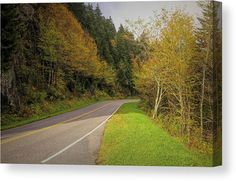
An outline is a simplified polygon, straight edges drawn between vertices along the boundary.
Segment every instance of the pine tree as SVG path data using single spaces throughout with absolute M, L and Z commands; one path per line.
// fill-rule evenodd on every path
M 221 99 L 220 97 L 221 93 L 218 91 L 215 92 L 215 89 L 221 90 L 219 81 L 221 81 L 221 69 L 215 71 L 215 67 L 221 67 L 221 57 L 216 55 L 221 55 L 221 39 L 220 35 L 221 35 L 219 24 L 219 8 L 215 2 L 210 1 L 208 2 L 197 2 L 202 11 L 203 16 L 198 19 L 200 26 L 197 30 L 196 35 L 198 41 L 198 45 L 200 53 L 202 69 L 201 82 L 201 90 L 200 113 L 200 121 L 202 136 L 203 140 L 206 134 L 204 134 L 205 130 L 211 129 L 219 124 L 220 115 L 217 115 L 215 119 L 213 112 L 220 112 Z M 214 111 L 214 105 L 218 108 Z M 217 119 L 219 121 L 213 121 Z M 216 78 L 214 81 L 214 77 Z
M 1 60 L 3 69 L 2 76 L 2 96 L 6 98 L 6 103 L 12 107 L 12 109 L 20 109 L 24 103 L 22 97 L 26 92 L 26 85 L 30 84 L 29 78 L 34 71 L 29 67 L 32 63 L 33 58 L 28 60 L 29 56 L 33 57 L 33 53 L 31 48 L 32 44 L 32 36 L 30 28 L 33 20 L 34 8 L 30 5 L 23 4 L 21 5 L 2 5 L 1 15 L 2 25 L 1 32 L 2 38 L 1 47 L 2 55 Z
M 133 49 L 134 45 L 134 39 L 133 34 L 132 34 L 123 28 L 122 24 L 119 28 L 119 29 L 116 36 L 116 44 L 117 54 L 115 63 L 117 74 L 117 80 L 118 84 L 122 90 L 125 94 L 132 95 L 134 92 L 134 84 L 132 76 L 132 58 L 134 53 Z

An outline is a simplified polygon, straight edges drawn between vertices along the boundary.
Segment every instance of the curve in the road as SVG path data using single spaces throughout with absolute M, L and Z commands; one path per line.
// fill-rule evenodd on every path
M 7 138 L 2 140 L 1 143 L 2 144 L 3 144 L 17 140 L 21 138 L 23 138 L 27 136 L 28 136 L 44 131 L 48 129 L 50 129 L 65 123 L 68 122 L 76 120 L 81 118 L 87 115 L 97 111 L 110 104 L 112 103 L 109 103 L 105 105 L 96 109 L 85 113 L 81 115 L 75 117 L 58 123 L 50 126 L 45 127 L 40 129 L 29 131 L 28 131 L 25 133 L 15 136 L 14 136 L 11 138 Z
M 95 164 L 95 163 L 100 146 L 101 140 L 106 122 L 119 108 L 124 103 L 138 100 L 115 100 L 113 101 L 107 101 L 99 103 L 74 111 L 36 122 L 23 126 L 1 132 L 2 137 L 1 154 L 1 162 L 6 163 L 36 163 L 59 164 Z

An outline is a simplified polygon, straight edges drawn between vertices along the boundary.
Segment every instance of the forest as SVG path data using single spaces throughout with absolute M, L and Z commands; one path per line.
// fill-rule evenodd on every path
M 221 22 L 218 5 L 211 1 L 197 3 L 203 13 L 195 22 L 193 17 L 184 11 L 180 10 L 168 11 L 163 9 L 161 13 L 154 13 L 149 23 L 139 19 L 135 21 L 127 20 L 126 25 L 121 25 L 117 31 L 112 19 L 104 17 L 98 5 L 96 7 L 91 4 L 83 3 L 51 4 L 14 4 L 1 6 L 1 120 L 2 126 L 12 120 L 20 120 L 31 117 L 39 112 L 44 112 L 48 104 L 52 105 L 59 101 L 64 101 L 76 99 L 105 97 L 112 98 L 139 97 L 141 100 L 140 107 L 168 132 L 173 136 L 183 140 L 189 147 L 193 147 L 206 152 L 212 152 L 214 148 L 221 146 L 221 139 L 222 76 L 222 61 Z

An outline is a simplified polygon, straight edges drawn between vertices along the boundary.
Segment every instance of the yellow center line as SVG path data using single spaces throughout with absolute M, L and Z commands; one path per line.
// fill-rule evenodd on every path
M 97 111 L 111 104 L 112 103 L 109 103 L 103 106 L 88 112 L 78 116 L 61 122 L 50 126 L 35 130 L 31 131 L 28 131 L 25 135 L 24 133 L 18 136 L 13 137 L 11 138 L 7 138 L 1 141 L 1 145 L 7 143 L 17 140 L 21 138 L 22 138 L 38 133 L 49 129 L 52 128 L 56 127 L 67 122 L 69 122 L 80 118 L 85 116 L 89 114 Z

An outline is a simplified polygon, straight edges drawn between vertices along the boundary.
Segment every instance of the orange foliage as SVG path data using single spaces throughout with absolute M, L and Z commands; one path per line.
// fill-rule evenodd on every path
M 93 39 L 85 32 L 83 30 L 80 24 L 71 12 L 67 8 L 64 4 L 49 4 L 42 10 L 45 17 L 51 17 L 54 19 L 55 25 L 60 35 L 64 45 L 65 45 L 64 50 L 64 59 L 74 70 L 82 73 L 86 76 L 92 76 L 97 78 L 101 78 L 100 76 L 109 74 L 113 78 L 113 73 L 106 63 L 102 61 L 100 61 L 97 55 L 97 48 L 95 43 Z M 103 79 L 107 77 L 102 77 Z M 106 67 L 106 69 L 103 68 Z

